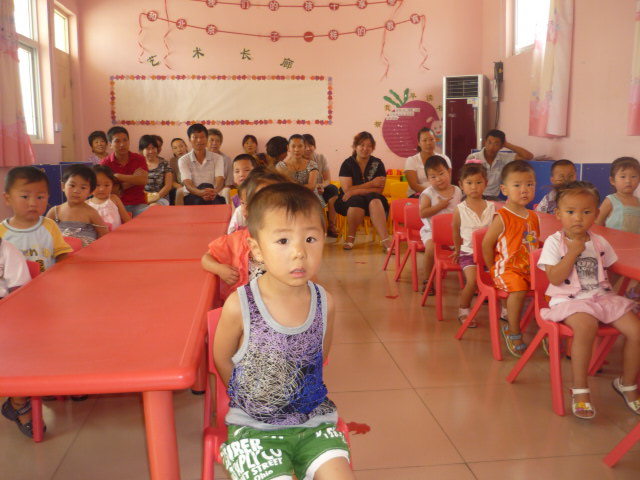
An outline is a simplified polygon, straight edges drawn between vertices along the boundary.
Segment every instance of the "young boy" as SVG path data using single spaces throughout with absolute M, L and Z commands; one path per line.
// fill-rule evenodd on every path
M 538 218 L 535 212 L 528 210 L 526 206 L 533 198 L 535 190 L 535 173 L 527 162 L 517 159 L 503 168 L 500 188 L 503 195 L 507 197 L 504 207 L 497 212 L 483 240 L 482 247 L 483 258 L 492 275 L 496 287 L 508 293 L 507 302 L 507 323 L 500 328 L 509 352 L 516 357 L 520 357 L 526 348 L 520 332 L 520 316 L 526 293 L 530 288 L 530 275 L 529 252 L 539 247 L 540 228 Z
M 492 200 L 498 199 L 500 188 L 501 171 L 508 163 L 517 160 L 532 160 L 533 154 L 522 147 L 506 142 L 506 138 L 505 133 L 500 130 L 494 129 L 486 133 L 483 149 L 478 152 L 468 155 L 467 161 L 478 161 L 487 168 L 488 182 L 485 191 L 485 198 Z M 503 147 L 512 150 L 512 152 L 504 152 L 500 151 Z
M 322 365 L 329 352 L 333 332 L 334 304 L 331 296 L 309 280 L 320 270 L 325 234 L 324 212 L 314 194 L 300 185 L 284 183 L 266 187 L 256 194 L 249 204 L 249 246 L 254 257 L 265 264 L 267 273 L 240 288 L 226 300 L 215 335 L 213 353 L 217 371 L 228 388 L 230 408 L 225 420 L 228 425 L 228 440 L 220 449 L 223 462 L 232 479 L 263 479 L 290 478 L 293 472 L 297 478 L 336 479 L 355 479 L 349 467 L 349 451 L 343 435 L 336 430 L 337 414 L 335 404 L 327 398 L 327 390 L 322 380 Z
M 224 170 L 225 174 L 224 187 L 220 194 L 225 198 L 227 204 L 230 203 L 229 194 L 230 188 L 234 187 L 233 174 L 233 167 L 231 158 L 222 152 L 221 151 L 221 146 L 223 142 L 223 137 L 222 133 L 219 129 L 211 128 L 208 132 L 207 149 L 212 152 L 222 156 L 224 161 Z
M 565 185 L 576 180 L 576 174 L 575 165 L 569 160 L 563 159 L 554 162 L 551 167 L 550 176 L 550 181 L 553 187 L 551 191 L 547 193 L 535 208 L 536 211 L 553 214 L 556 207 L 556 188 L 561 185 Z
M 45 174 L 37 168 L 29 166 L 12 168 L 6 175 L 4 198 L 13 211 L 14 215 L 0 224 L 0 242 L 9 243 L 21 251 L 25 259 L 39 263 L 41 272 L 63 258 L 73 250 L 64 240 L 60 231 L 53 220 L 43 217 L 47 206 L 48 194 L 48 180 Z M 2 406 L 2 415 L 16 423 L 21 432 L 27 436 L 32 438 L 31 407 L 30 399 L 25 397 L 13 397 L 7 399 Z
M 424 225 L 420 231 L 420 236 L 425 248 L 425 278 L 423 285 L 427 285 L 434 263 L 434 247 L 429 219 L 434 215 L 446 213 L 453 213 L 462 199 L 462 193 L 460 188 L 451 184 L 451 170 L 446 160 L 442 156 L 434 155 L 427 159 L 424 167 L 427 179 L 431 185 L 421 192 L 419 198 L 419 211 Z M 431 288 L 429 295 L 436 293 Z

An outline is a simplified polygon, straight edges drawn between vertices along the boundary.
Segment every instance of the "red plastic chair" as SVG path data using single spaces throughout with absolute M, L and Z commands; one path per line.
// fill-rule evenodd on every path
M 64 239 L 67 244 L 72 248 L 74 253 L 81 249 L 82 247 L 82 241 L 79 239 L 74 237 L 64 236 L 63 237 Z
M 208 344 L 207 353 L 209 373 L 214 377 L 215 399 L 215 404 L 212 404 L 211 382 L 207 382 L 205 394 L 202 467 L 201 480 L 213 480 L 213 469 L 215 461 L 221 465 L 220 446 L 227 440 L 227 428 L 224 420 L 228 407 L 229 400 L 226 391 L 226 387 L 221 380 L 215 368 L 212 352 L 217 324 L 219 320 L 222 308 L 218 308 L 208 312 L 207 320 L 208 334 Z M 348 445 L 350 444 L 348 428 L 340 417 L 335 428 L 344 435 Z M 215 423 L 210 422 L 215 417 Z
M 500 342 L 500 313 L 498 309 L 499 300 L 506 300 L 508 294 L 501 290 L 496 289 L 489 273 L 485 268 L 485 264 L 482 254 L 482 241 L 487 231 L 487 227 L 473 232 L 472 237 L 473 256 L 476 267 L 476 275 L 478 290 L 478 294 L 475 302 L 469 314 L 454 336 L 456 339 L 461 340 L 464 333 L 486 299 L 488 301 L 489 311 L 489 316 L 490 336 L 492 347 L 492 354 L 495 360 L 502 360 L 502 356 Z M 523 331 L 533 316 L 534 302 L 530 302 L 521 320 L 521 331 Z M 532 296 L 532 292 L 529 292 L 527 296 Z
M 404 209 L 405 205 L 414 204 L 418 205 L 418 199 L 408 198 L 402 199 L 395 199 L 390 202 L 389 218 L 391 222 L 392 232 L 392 244 L 385 258 L 382 269 L 386 271 L 391 255 L 395 254 L 395 266 L 397 272 L 400 264 L 400 246 L 402 242 L 406 242 L 407 238 L 407 233 L 404 224 Z
M 425 248 L 420 237 L 420 230 L 423 225 L 419 213 L 419 205 L 417 204 L 408 204 L 404 206 L 404 223 L 407 239 L 407 243 L 408 247 L 397 269 L 393 280 L 398 281 L 409 257 L 411 257 L 412 277 L 412 287 L 414 291 L 418 291 L 418 277 L 417 252 L 424 252 Z
M 551 381 L 552 401 L 553 412 L 561 416 L 565 413 L 562 389 L 562 381 L 560 361 L 561 355 L 560 350 L 560 337 L 573 337 L 573 331 L 565 324 L 548 321 L 541 318 L 540 309 L 548 307 L 545 292 L 548 286 L 547 274 L 542 270 L 536 267 L 542 249 L 538 249 L 530 253 L 531 276 L 532 288 L 534 293 L 535 317 L 539 330 L 521 357 L 506 378 L 509 383 L 513 383 L 544 337 L 548 335 L 549 365 Z M 612 326 L 600 325 L 597 334 L 601 339 L 592 356 L 588 371 L 588 375 L 594 375 L 601 366 L 620 333 Z
M 603 458 L 603 462 L 609 467 L 613 467 L 630 448 L 636 443 L 640 441 L 640 421 L 616 446 Z
M 432 236 L 432 240 L 434 244 L 434 265 L 421 299 L 421 306 L 425 305 L 431 285 L 435 282 L 436 310 L 436 319 L 442 322 L 442 280 L 448 271 L 457 271 L 460 288 L 464 288 L 464 284 L 462 276 L 462 270 L 459 264 L 451 262 L 450 256 L 452 252 L 448 247 L 453 246 L 452 221 L 453 213 L 435 215 L 431 218 Z

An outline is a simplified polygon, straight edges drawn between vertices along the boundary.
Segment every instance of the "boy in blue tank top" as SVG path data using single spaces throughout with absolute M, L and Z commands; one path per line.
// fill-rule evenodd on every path
M 229 411 L 225 420 L 228 426 L 228 440 L 220 449 L 225 467 L 233 480 L 248 480 L 291 479 L 294 472 L 298 479 L 354 479 L 349 464 L 349 451 L 343 434 L 336 430 L 337 414 L 335 405 L 328 397 L 322 377 L 322 365 L 329 352 L 333 330 L 334 308 L 332 298 L 322 287 L 311 282 L 321 265 L 325 234 L 324 214 L 320 203 L 311 191 L 297 184 L 283 183 L 266 187 L 257 193 L 248 206 L 249 247 L 254 258 L 264 263 L 267 272 L 231 294 L 225 303 L 215 335 L 213 353 L 217 371 L 226 385 L 229 398 Z

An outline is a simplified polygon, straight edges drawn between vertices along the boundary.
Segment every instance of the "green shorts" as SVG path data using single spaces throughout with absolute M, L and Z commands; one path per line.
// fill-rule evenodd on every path
M 223 463 L 232 480 L 252 480 L 291 479 L 293 472 L 299 480 L 312 479 L 316 472 L 325 462 L 338 457 L 349 459 L 349 451 L 343 434 L 336 430 L 335 424 L 326 423 L 314 428 L 288 428 L 271 431 L 256 430 L 249 427 L 229 426 L 227 442 L 222 445 L 220 451 Z

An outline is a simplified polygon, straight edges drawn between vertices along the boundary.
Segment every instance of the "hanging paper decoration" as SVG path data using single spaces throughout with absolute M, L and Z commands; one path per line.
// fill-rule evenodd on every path
M 266 7 L 272 11 L 277 11 L 280 7 L 287 8 L 302 8 L 306 11 L 310 11 L 315 8 L 328 8 L 332 11 L 336 11 L 341 7 L 356 7 L 359 9 L 364 9 L 371 5 L 383 5 L 394 6 L 401 3 L 403 0 L 379 0 L 375 1 L 359 0 L 355 2 L 346 2 L 342 3 L 336 2 L 330 2 L 329 4 L 317 5 L 311 0 L 304 0 L 301 4 L 293 5 L 280 5 L 277 0 L 272 0 L 267 3 L 251 3 L 250 0 L 230 1 L 206 0 L 193 0 L 204 2 L 208 8 L 212 8 L 218 5 L 233 6 L 238 6 L 242 9 L 248 9 L 251 7 Z

